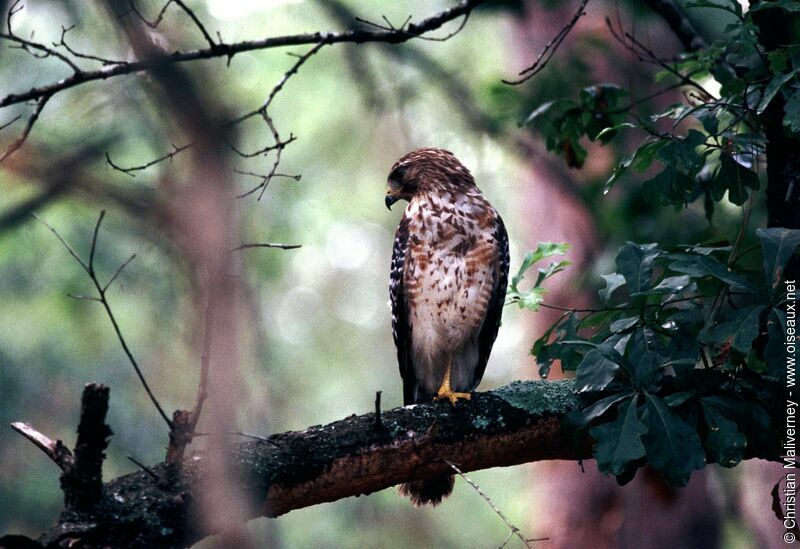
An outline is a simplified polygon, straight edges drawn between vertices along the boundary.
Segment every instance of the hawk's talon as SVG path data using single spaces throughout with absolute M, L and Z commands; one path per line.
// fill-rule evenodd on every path
M 462 392 L 453 392 L 449 387 L 445 388 L 441 388 L 433 398 L 437 401 L 446 399 L 450 401 L 453 406 L 456 406 L 458 399 L 471 400 L 471 394 Z

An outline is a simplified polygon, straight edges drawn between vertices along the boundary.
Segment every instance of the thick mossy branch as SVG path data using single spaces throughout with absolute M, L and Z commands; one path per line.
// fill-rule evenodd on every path
M 383 411 L 378 422 L 375 413 L 355 415 L 333 423 L 232 446 L 230 459 L 239 475 L 240 489 L 249 494 L 254 505 L 251 518 L 279 516 L 292 510 L 381 490 L 403 482 L 424 479 L 452 472 L 449 462 L 466 471 L 552 459 L 576 460 L 590 455 L 588 438 L 577 440 L 562 429 L 562 416 L 585 405 L 573 392 L 572 381 L 520 381 L 489 393 L 475 393 L 471 401 L 460 401 L 455 409 L 447 401 Z M 195 521 L 195 490 L 206 478 L 203 455 L 187 460 L 182 469 L 164 464 L 118 478 L 104 485 L 102 500 L 90 511 L 65 510 L 58 525 L 39 540 L 44 546 L 59 547 L 66 543 L 87 545 L 183 547 L 211 534 Z
M 375 413 L 353 416 L 327 425 L 274 435 L 268 439 L 248 441 L 232 448 L 231 458 L 239 472 L 241 487 L 255 501 L 253 518 L 264 516 L 274 517 L 299 508 L 381 490 L 402 483 L 452 472 L 447 460 L 458 465 L 462 472 L 548 459 L 575 459 L 588 454 L 588 447 L 578 448 L 571 438 L 561 433 L 560 417 L 580 406 L 580 400 L 571 392 L 572 382 L 518 382 L 489 393 L 475 393 L 471 401 L 460 401 L 455 409 L 447 401 L 383 411 L 378 424 Z M 195 488 L 205 477 L 203 458 L 187 459 L 181 473 L 163 463 L 150 468 L 158 480 L 143 470 L 106 483 L 102 500 L 90 513 L 67 509 L 56 527 L 41 538 L 42 544 L 54 547 L 70 539 L 87 545 L 108 544 L 115 546 L 184 546 L 210 534 L 192 521 Z

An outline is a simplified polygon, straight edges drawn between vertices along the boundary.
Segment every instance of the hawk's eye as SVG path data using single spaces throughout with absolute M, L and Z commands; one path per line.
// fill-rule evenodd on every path
M 405 166 L 401 164 L 392 170 L 388 178 L 402 184 L 403 182 L 406 170 Z
M 388 192 L 392 194 L 396 194 L 400 193 L 403 189 L 403 185 L 401 181 L 397 179 L 389 177 L 388 182 Z

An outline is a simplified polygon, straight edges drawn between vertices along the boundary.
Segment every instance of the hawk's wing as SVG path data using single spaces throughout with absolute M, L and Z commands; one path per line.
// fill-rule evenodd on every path
M 411 362 L 411 328 L 408 318 L 408 306 L 405 298 L 404 277 L 404 264 L 409 234 L 409 219 L 404 216 L 401 220 L 396 232 L 392 255 L 390 281 L 390 295 L 392 314 L 392 325 L 394 341 L 397 349 L 398 361 L 403 384 L 404 405 L 413 404 L 416 385 L 416 378 L 413 366 Z
M 497 214 L 494 236 L 498 253 L 494 281 L 485 319 L 478 337 L 479 349 L 479 358 L 474 375 L 474 386 L 478 384 L 482 378 L 495 340 L 499 329 L 506 294 L 509 268 L 508 236 L 502 220 Z

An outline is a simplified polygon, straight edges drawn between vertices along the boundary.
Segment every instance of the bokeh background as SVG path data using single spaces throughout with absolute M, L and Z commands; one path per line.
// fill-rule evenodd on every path
M 300 243 L 299 250 L 254 249 L 238 251 L 246 297 L 240 368 L 244 386 L 236 415 L 240 431 L 263 435 L 320 424 L 371 410 L 378 389 L 385 408 L 401 405 L 401 387 L 391 335 L 387 285 L 393 234 L 402 208 L 387 212 L 382 200 L 391 163 L 411 149 L 430 145 L 452 150 L 473 172 L 480 187 L 504 217 L 511 239 L 512 270 L 538 241 L 570 242 L 572 267 L 551 282 L 548 302 L 568 306 L 590 304 L 622 241 L 696 242 L 726 233 L 741 216 L 732 206 L 709 225 L 700 206 L 678 211 L 648 202 L 635 178 L 626 179 L 606 196 L 601 189 L 616 162 L 636 145 L 635 136 L 606 147 L 588 143 L 589 158 L 582 170 L 569 169 L 561 158 L 546 151 L 537 128 L 519 125 L 542 101 L 577 96 L 583 86 L 614 81 L 641 97 L 652 91 L 654 70 L 614 43 L 603 19 L 609 16 L 666 57 L 681 51 L 666 25 L 641 2 L 616 0 L 589 1 L 587 13 L 544 71 L 521 87 L 501 83 L 529 64 L 577 8 L 577 1 L 495 2 L 475 11 L 462 32 L 448 41 L 330 46 L 310 59 L 277 96 L 269 111 L 283 133 L 298 136 L 284 151 L 279 171 L 302 179 L 274 178 L 261 201 L 252 196 L 238 200 L 242 241 Z M 135 470 L 128 456 L 148 464 L 163 460 L 166 437 L 162 423 L 138 383 L 99 305 L 66 297 L 90 292 L 90 281 L 45 227 L 27 217 L 0 232 L 0 531 L 36 535 L 55 523 L 61 504 L 57 467 L 5 424 L 25 420 L 51 436 L 72 444 L 82 384 L 93 381 L 111 386 L 109 423 L 114 431 L 105 468 L 106 479 Z M 514 523 L 548 547 L 769 547 L 777 527 L 768 507 L 769 467 L 751 462 L 728 472 L 711 466 L 678 493 L 644 477 L 621 491 L 589 462 L 583 474 L 577 463 L 541 463 L 469 474 Z M 158 199 L 172 176 L 188 172 L 188 154 L 130 176 L 114 171 L 100 153 L 75 167 L 95 182 L 43 205 L 37 212 L 84 254 L 100 208 L 109 209 L 97 252 L 98 269 L 107 276 L 131 253 L 138 254 L 109 295 L 126 338 L 167 410 L 192 406 L 200 363 L 198 321 L 203 309 L 190 299 L 191 273 L 148 212 L 123 207 L 96 190 L 107 186 Z M 0 168 L 0 204 L 7 210 L 37 194 L 50 161 L 99 142 L 121 166 L 143 164 L 177 145 L 168 114 L 148 93 L 148 76 L 117 77 L 60 94 L 48 105 L 16 162 Z M 259 545 L 281 547 L 494 547 L 506 540 L 508 528 L 472 489 L 459 480 L 454 495 L 437 509 L 415 509 L 393 489 L 250 522 L 249 529 Z M 339 30 L 355 25 L 354 16 L 400 24 L 410 15 L 421 17 L 451 5 L 446 1 L 211 0 L 190 2 L 207 26 L 229 41 L 320 30 Z M 303 47 L 247 53 L 184 66 L 206 85 L 217 106 L 214 118 L 250 111 L 261 104 Z M 20 33 L 57 43 L 63 26 L 76 25 L 68 36 L 72 47 L 120 59 L 130 55 L 105 11 L 87 2 L 28 0 L 14 21 Z M 538 376 L 529 348 L 554 317 L 509 308 L 480 390 Z M 0 50 L 0 96 L 69 75 L 56 59 L 37 59 L 7 46 Z M 203 46 L 202 38 L 184 15 L 172 10 L 151 37 L 175 50 Z M 692 20 L 710 38 L 727 23 L 717 12 L 693 10 Z M 259 125 L 241 127 L 241 141 L 254 145 L 269 137 Z M 270 159 L 233 160 L 234 168 L 266 173 Z M 231 180 L 241 192 L 259 182 L 251 176 L 231 173 Z M 137 2 L 143 12 L 154 17 L 162 2 Z M 12 125 L 0 137 L 8 143 L 22 128 Z M 676 98 L 667 94 L 645 106 L 670 104 Z M 8 119 L 31 108 L 3 111 Z M 39 165 L 45 172 L 25 171 L 23 165 Z

